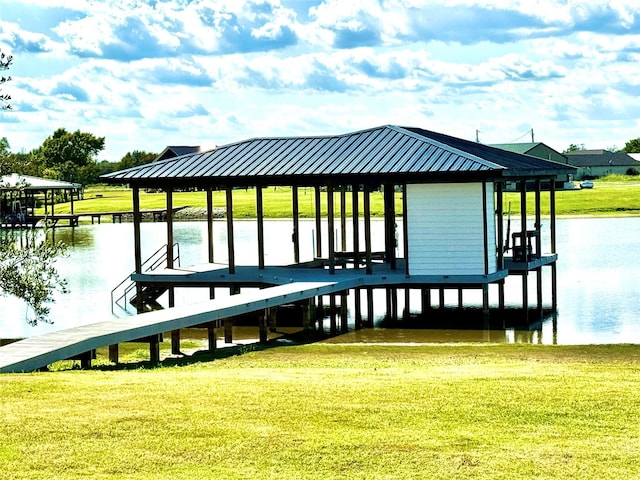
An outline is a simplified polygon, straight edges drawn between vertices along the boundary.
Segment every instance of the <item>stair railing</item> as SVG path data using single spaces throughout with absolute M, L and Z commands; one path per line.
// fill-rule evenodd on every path
M 111 290 L 111 306 L 112 314 L 115 314 L 114 306 L 117 305 L 127 312 L 127 297 L 136 288 L 136 282 L 131 280 L 131 276 L 137 272 L 133 271 L 130 275 L 126 277 L 115 287 Z M 148 257 L 142 264 L 142 272 L 148 272 L 153 271 L 159 268 L 167 265 L 167 244 L 165 244 Z M 180 266 L 180 251 L 178 242 L 172 245 L 173 263 L 175 265 Z M 128 281 L 128 285 L 124 289 L 122 294 L 115 299 L 116 292 L 124 286 Z M 124 305 L 120 303 L 122 301 Z

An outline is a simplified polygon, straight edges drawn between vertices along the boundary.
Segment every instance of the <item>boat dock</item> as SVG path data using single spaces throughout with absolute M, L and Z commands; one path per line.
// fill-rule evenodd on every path
M 482 316 L 490 315 L 489 285 L 498 287 L 498 309 L 505 310 L 505 281 L 510 275 L 521 277 L 524 320 L 529 321 L 529 276 L 534 274 L 538 310 L 543 308 L 543 269 L 550 270 L 551 310 L 557 309 L 555 187 L 576 171 L 573 167 L 413 127 L 385 126 L 344 134 L 312 137 L 254 138 L 151 163 L 101 176 L 108 183 L 129 185 L 132 190 L 134 270 L 120 299 L 134 305 L 138 314 L 26 340 L 0 348 L 0 371 L 35 370 L 59 359 L 78 358 L 87 366 L 96 348 L 110 345 L 110 360 L 117 362 L 117 344 L 138 339 L 149 341 L 151 362 L 159 360 L 159 337 L 170 330 L 172 353 L 179 353 L 181 327 L 208 326 L 210 351 L 215 347 L 215 327 L 224 326 L 227 342 L 234 316 L 256 312 L 261 341 L 266 338 L 267 324 L 276 307 L 293 303 L 302 308 L 302 328 L 321 328 L 325 310 L 330 312 L 330 334 L 337 333 L 338 310 L 342 332 L 347 328 L 347 294 L 353 293 L 355 329 L 363 327 L 361 304 L 365 304 L 368 323 L 373 326 L 373 295 L 385 296 L 387 318 L 394 323 L 401 308 L 397 294 L 404 293 L 404 312 L 408 314 L 410 290 L 421 290 L 422 313 L 430 311 L 432 290 L 439 292 L 438 306 L 444 306 L 444 290 L 458 290 L 458 307 L 464 308 L 464 290 L 482 290 Z M 188 188 L 206 194 L 207 227 L 202 264 L 182 269 L 174 250 L 173 191 Z M 293 265 L 268 267 L 264 224 L 265 210 L 264 189 L 274 186 L 291 188 L 291 235 L 281 238 L 276 248 L 292 248 Z M 238 265 L 234 223 L 234 191 L 239 188 L 255 191 L 255 208 L 257 265 Z M 142 259 L 142 215 L 140 191 L 150 188 L 165 191 L 166 207 L 156 219 L 166 222 L 166 237 L 156 262 Z M 301 189 L 308 190 L 315 217 L 313 260 L 301 261 L 299 226 Z M 225 266 L 215 262 L 213 190 L 225 192 L 226 244 Z M 175 288 L 208 287 L 211 300 L 188 306 L 175 306 Z M 384 233 L 375 239 L 372 230 L 372 195 L 382 202 Z M 510 206 L 505 229 L 505 197 L 508 191 L 519 195 L 519 210 L 512 233 Z M 548 236 L 542 237 L 542 195 L 548 196 Z M 168 309 L 141 313 L 159 307 L 157 300 L 167 292 Z M 232 294 L 227 298 L 213 299 L 220 287 Z M 323 295 L 329 297 L 328 311 L 323 306 Z M 352 227 L 347 229 L 348 206 Z
M 64 225 L 72 227 L 78 226 L 81 217 L 90 217 L 92 224 L 96 223 L 100 224 L 103 217 L 111 217 L 113 223 L 122 223 L 122 218 L 126 216 L 133 217 L 134 211 L 106 211 L 104 212 L 90 212 L 61 214 L 57 213 L 51 214 L 27 214 L 11 222 L 7 222 L 0 224 L 1 228 L 31 228 L 40 223 L 46 224 L 47 227 L 55 227 Z M 155 222 L 160 222 L 165 220 L 167 215 L 167 208 L 160 208 L 158 209 L 146 209 L 140 211 L 140 215 L 149 217 Z M 187 207 L 173 207 L 172 213 L 175 213 Z
M 341 282 L 296 282 L 195 304 L 150 312 L 129 317 L 113 319 L 33 337 L 0 347 L 0 372 L 26 372 L 38 370 L 54 362 L 67 359 L 81 359 L 85 365 L 89 362 L 95 349 L 109 345 L 135 341 L 146 341 L 152 345 L 152 361 L 156 361 L 153 348 L 158 348 L 158 341 L 151 340 L 166 332 L 213 323 L 215 327 L 221 326 L 224 319 L 273 307 L 286 303 L 296 302 L 350 288 L 355 284 L 354 280 Z

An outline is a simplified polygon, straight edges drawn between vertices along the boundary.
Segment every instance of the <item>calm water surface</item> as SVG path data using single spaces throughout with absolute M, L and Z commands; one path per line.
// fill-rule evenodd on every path
M 527 331 L 507 329 L 501 331 L 463 330 L 454 331 L 434 330 L 399 330 L 386 334 L 385 339 L 402 342 L 481 341 L 555 343 L 564 344 L 611 343 L 640 343 L 640 301 L 637 288 L 640 283 L 640 218 L 582 218 L 557 220 L 558 278 L 558 312 L 555 332 L 551 319 Z M 62 228 L 55 230 L 55 239 L 69 244 L 68 256 L 58 261 L 58 270 L 68 280 L 71 294 L 58 295 L 50 316 L 54 323 L 30 327 L 25 322 L 26 308 L 19 300 L 1 297 L 0 338 L 20 338 L 112 318 L 111 307 L 111 290 L 133 271 L 133 224 L 83 225 L 74 229 Z M 206 224 L 202 222 L 186 222 L 174 224 L 175 240 L 180 244 L 181 264 L 185 266 L 206 262 Z M 291 241 L 291 221 L 275 220 L 265 222 L 266 263 L 276 265 L 293 261 Z M 239 221 L 235 226 L 237 257 L 238 264 L 257 264 L 257 253 L 255 245 L 256 230 L 255 221 Z M 166 224 L 145 222 L 142 226 L 143 258 L 149 255 L 164 244 L 166 236 Z M 314 221 L 302 221 L 300 234 L 302 261 L 313 257 Z M 215 261 L 226 263 L 226 234 L 224 222 L 215 222 Z M 176 304 L 207 300 L 207 289 L 177 289 Z M 521 301 L 520 278 L 507 280 L 506 291 L 507 304 L 519 305 Z M 379 341 L 381 332 L 377 330 L 366 330 L 350 337 L 368 341 Z M 545 304 L 550 302 L 549 277 L 547 273 L 543 278 Z M 477 292 L 465 293 L 465 302 L 482 302 Z M 373 249 L 382 249 L 383 234 L 375 235 Z M 451 292 L 445 299 L 453 304 L 457 301 L 457 293 Z M 497 289 L 491 288 L 491 303 L 497 303 Z M 420 308 L 417 291 L 411 307 Z M 384 307 L 376 304 L 376 312 L 382 314 Z M 382 222 L 376 222 L 374 229 L 382 230 Z M 530 284 L 535 289 L 535 276 L 531 275 Z M 530 301 L 536 301 L 533 289 L 530 293 Z M 549 233 L 543 224 L 543 236 Z M 121 315 L 125 313 L 116 308 L 116 314 Z M 512 224 L 512 232 L 519 227 Z

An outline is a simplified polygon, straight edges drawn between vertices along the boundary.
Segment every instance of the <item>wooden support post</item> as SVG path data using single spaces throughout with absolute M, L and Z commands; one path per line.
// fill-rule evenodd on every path
M 367 293 L 367 324 L 369 328 L 373 328 L 374 324 L 374 311 L 373 292 L 373 288 L 368 287 L 366 291 Z
M 404 292 L 404 303 L 403 320 L 409 320 L 410 318 L 410 289 L 405 287 Z
M 315 186 L 314 189 L 315 210 L 316 242 L 316 251 L 315 255 L 317 259 L 322 257 L 322 224 L 321 217 L 322 213 L 321 208 L 321 192 L 319 186 Z
M 319 332 L 324 335 L 324 314 L 323 297 L 319 296 L 317 300 L 316 312 L 315 315 L 317 322 L 318 327 L 317 328 L 318 332 Z
M 408 214 L 407 184 L 405 183 L 403 186 L 402 193 L 403 199 L 402 197 L 403 210 L 402 214 L 403 218 L 403 250 L 405 265 L 405 275 L 410 276 L 410 254 L 408 227 L 409 229 Z
M 277 315 L 278 307 L 272 307 L 267 310 L 269 311 L 268 318 L 268 322 L 269 330 L 272 332 L 276 332 L 277 326 Z
M 396 324 L 398 320 L 398 306 L 399 308 L 398 299 L 398 292 L 397 288 L 391 288 L 390 292 L 391 294 L 391 299 L 392 317 L 392 321 Z
M 482 195 L 483 217 L 483 240 L 484 262 L 484 274 L 489 275 L 489 265 L 490 257 L 495 258 L 495 238 L 489 239 L 488 228 L 488 221 L 489 215 L 487 201 L 487 182 L 482 182 Z M 492 210 L 491 215 L 491 223 L 495 222 L 494 212 Z
M 348 316 L 347 299 L 347 295 L 344 291 L 341 295 L 340 315 L 341 323 L 341 333 L 348 333 Z
M 393 292 L 396 290 L 390 287 L 386 287 L 385 290 L 385 298 L 387 305 L 386 304 L 387 312 L 387 320 L 391 325 L 395 325 L 397 318 L 395 308 L 395 304 L 393 300 Z
M 334 196 L 332 184 L 327 185 L 327 203 L 328 237 L 329 274 L 335 274 L 335 241 L 334 206 Z
M 552 309 L 554 313 L 557 311 L 557 267 L 556 262 L 551 264 L 551 287 L 552 305 Z
M 264 235 L 264 226 L 263 203 L 263 196 L 262 187 L 258 185 L 256 188 L 256 205 L 257 227 L 258 256 L 258 269 L 264 269 L 265 265 Z
M 521 184 L 521 189 L 520 193 L 521 201 L 521 237 L 520 242 L 523 253 L 523 257 L 527 263 L 529 260 L 529 253 L 527 249 L 527 208 L 526 185 L 526 181 L 522 179 Z
M 340 216 L 341 226 L 340 230 L 341 234 L 341 251 L 344 252 L 347 250 L 346 220 L 346 185 L 342 184 L 340 188 Z
M 133 220 L 134 242 L 134 252 L 135 272 L 141 275 L 142 271 L 141 239 L 141 217 L 140 208 L 139 187 L 132 187 L 133 205 Z M 136 309 L 137 313 L 143 313 L 143 291 L 141 283 L 136 281 Z
M 208 348 L 209 352 L 215 352 L 217 348 L 216 326 L 214 322 L 212 322 L 207 324 L 207 330 Z
M 542 244 L 541 234 L 540 233 L 542 225 L 541 224 L 541 183 L 540 179 L 537 179 L 535 185 L 535 228 L 538 232 L 535 238 L 535 255 L 539 257 L 541 256 Z
M 540 312 L 542 312 L 543 304 L 543 296 L 542 287 L 543 289 L 542 282 L 542 267 L 536 269 L 536 274 L 537 302 L 537 307 Z
M 489 288 L 488 284 L 484 284 L 482 285 L 482 289 L 483 307 L 482 305 L 483 316 L 485 321 L 489 319 L 490 312 L 489 295 Z
M 524 315 L 524 319 L 528 324 L 529 319 L 528 296 L 528 272 L 524 272 L 522 276 L 522 303 Z
M 423 288 L 421 291 L 421 309 L 423 316 L 431 307 L 431 290 L 428 288 Z
M 150 357 L 150 361 L 153 365 L 160 363 L 160 335 L 154 335 L 149 339 Z
M 95 350 L 91 350 L 87 352 L 85 352 L 78 357 L 80 361 L 81 367 L 81 369 L 89 369 L 91 368 L 92 360 L 95 359 L 96 355 L 96 351 Z
M 224 335 L 225 343 L 233 343 L 233 333 L 232 329 L 233 325 L 233 318 L 225 318 L 223 322 L 224 328 Z
M 397 227 L 395 219 L 395 198 L 394 185 L 390 184 L 385 184 L 383 187 L 384 213 L 385 235 L 385 259 L 392 270 L 396 270 L 396 231 Z
M 298 186 L 294 185 L 292 188 L 292 205 L 293 227 L 292 239 L 294 252 L 294 263 L 300 263 L 300 252 L 299 229 L 299 197 Z
M 498 282 L 498 296 L 499 308 L 500 310 L 504 310 L 505 306 L 505 280 L 503 279 Z
M 463 308 L 463 290 L 462 288 L 458 288 L 458 308 L 461 309 Z
M 213 220 L 213 193 L 211 188 L 208 188 L 206 193 L 207 211 L 207 229 L 208 263 L 214 263 L 214 243 Z
M 172 269 L 174 266 L 174 243 L 173 220 L 173 192 L 171 188 L 165 190 L 166 198 L 166 217 L 167 235 L 166 258 L 166 264 L 168 269 Z M 171 333 L 171 353 L 174 355 L 180 355 L 180 330 L 173 330 Z M 173 308 L 175 305 L 175 290 L 173 286 L 170 286 L 168 290 L 169 304 L 169 308 Z
M 355 183 L 352 187 L 352 220 L 353 240 L 354 262 L 354 268 L 360 268 L 361 259 L 359 241 L 360 232 L 359 225 L 359 185 Z
M 234 234 L 233 211 L 233 190 L 230 186 L 226 188 L 226 207 L 227 233 L 228 255 L 228 266 L 230 274 L 235 274 L 235 257 Z
M 357 331 L 363 327 L 362 313 L 361 302 L 361 289 L 355 287 L 354 292 L 354 327 Z
M 109 345 L 108 352 L 109 357 L 109 361 L 115 364 L 119 364 L 119 345 L 117 344 L 111 344 L 113 345 Z
M 261 311 L 258 316 L 259 338 L 259 343 L 264 344 L 268 342 L 268 337 L 267 316 L 268 314 L 266 310 Z
M 551 253 L 556 254 L 556 204 L 555 187 L 555 183 L 553 178 L 551 178 L 550 191 L 549 195 L 550 197 L 550 233 L 551 249 Z
M 334 337 L 337 333 L 336 305 L 335 294 L 330 294 L 330 335 Z
M 372 274 L 372 243 L 371 220 L 370 190 L 366 184 L 364 187 L 364 206 L 365 240 L 366 275 Z
M 309 301 L 302 303 L 301 307 L 302 309 L 302 324 L 303 330 L 307 331 L 311 329 L 311 313 L 313 309 Z
M 167 233 L 166 256 L 166 264 L 169 269 L 174 268 L 174 257 L 173 253 L 174 247 L 173 216 L 173 192 L 170 188 L 165 190 L 166 200 L 166 223 Z
M 443 288 L 440 288 L 439 291 L 439 308 L 442 309 L 445 307 L 445 293 Z

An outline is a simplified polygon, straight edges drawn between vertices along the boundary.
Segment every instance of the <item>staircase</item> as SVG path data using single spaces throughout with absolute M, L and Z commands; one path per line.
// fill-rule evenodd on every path
M 135 311 L 131 312 L 128 308 L 131 305 L 135 305 L 137 301 L 136 282 L 131 281 L 131 275 L 137 273 L 134 271 L 117 285 L 111 292 L 112 314 L 116 314 L 116 305 L 123 312 L 130 314 L 135 314 Z M 144 311 L 149 311 L 158 310 L 163 308 L 158 301 L 159 297 L 169 289 L 165 286 L 149 285 L 142 287 L 142 307 Z M 142 263 L 142 272 L 148 272 L 153 271 L 159 268 L 163 268 L 167 266 L 167 245 L 165 244 L 158 249 L 148 258 Z M 173 265 L 180 266 L 180 252 L 178 243 L 174 243 L 172 247 Z

